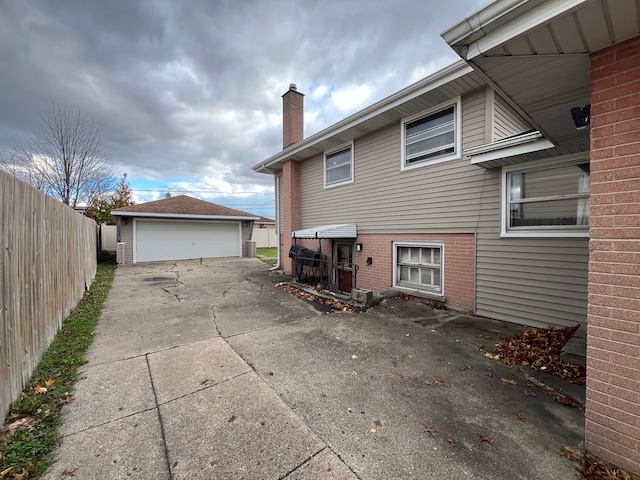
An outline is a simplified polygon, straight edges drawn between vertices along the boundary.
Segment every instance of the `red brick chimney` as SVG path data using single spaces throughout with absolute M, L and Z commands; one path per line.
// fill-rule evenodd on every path
M 289 87 L 289 90 L 282 96 L 283 100 L 283 150 L 291 145 L 300 141 L 304 138 L 304 95 L 298 92 L 296 85 L 292 83 Z

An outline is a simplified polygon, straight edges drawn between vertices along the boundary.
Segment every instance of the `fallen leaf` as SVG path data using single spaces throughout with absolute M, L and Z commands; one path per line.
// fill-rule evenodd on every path
M 526 396 L 533 396 L 533 397 L 537 396 L 537 394 L 527 389 L 525 389 L 522 391 L 525 395 Z
M 460 371 L 468 370 L 471 370 L 472 368 L 472 366 L 470 365 L 465 365 L 459 368 Z
M 447 384 L 445 383 L 447 382 L 443 379 L 437 379 L 434 383 L 434 385 L 438 385 L 439 386 Z
M 67 477 L 71 477 L 75 476 L 75 470 L 71 470 L 65 469 L 62 473 L 62 475 Z
M 20 474 L 15 474 L 12 478 L 12 480 L 23 480 L 27 478 L 29 473 L 25 468 L 23 468 Z
M 517 385 L 517 382 L 514 380 L 513 379 L 501 378 L 501 381 L 504 383 L 512 385 Z
M 432 437 L 436 437 L 434 436 L 438 433 L 437 431 L 433 426 L 424 424 L 424 432 L 429 433 L 430 433 Z
M 523 422 L 527 421 L 526 420 L 526 418 L 521 413 L 517 413 L 516 415 L 519 420 Z
M 377 431 L 377 429 L 375 428 L 371 428 L 371 433 L 376 433 Z
M 451 438 L 447 438 L 447 440 L 452 447 L 455 447 L 456 445 L 456 441 Z
M 49 379 L 45 381 L 45 385 L 48 389 L 49 388 L 54 384 L 56 383 L 56 379 Z
M 566 446 L 560 450 L 560 455 L 565 457 L 572 461 L 577 461 L 580 459 L 581 455 L 576 451 L 570 447 Z
M 1 472 L 0 473 L 0 479 L 4 478 L 14 467 L 15 466 L 11 466 Z
M 61 403 L 63 404 L 67 404 L 71 403 L 74 399 L 74 394 L 72 393 L 67 392 L 65 395 L 65 398 L 60 400 Z
M 45 387 L 41 386 L 36 386 L 34 389 L 34 393 L 37 394 L 43 394 L 47 392 L 49 390 Z
M 556 393 L 551 393 L 550 391 L 550 393 L 555 401 L 560 404 L 566 406 L 576 407 L 577 406 L 575 402 L 573 400 L 566 396 L 562 394 Z
M 489 443 L 489 444 L 493 445 L 494 442 L 493 441 L 488 435 L 484 434 L 479 434 L 480 440 L 483 442 Z
M 202 380 L 201 379 L 200 385 L 204 385 L 206 386 L 211 385 L 214 383 L 214 379 L 212 378 L 206 378 Z
M 353 359 L 357 359 L 359 358 L 357 354 L 356 356 L 355 354 L 350 357 Z
M 402 379 L 406 378 L 405 377 L 403 373 L 399 373 L 398 376 Z

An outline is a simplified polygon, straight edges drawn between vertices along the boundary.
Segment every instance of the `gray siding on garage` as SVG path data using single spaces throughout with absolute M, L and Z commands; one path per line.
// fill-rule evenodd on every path
M 126 243 L 125 252 L 125 262 L 129 264 L 133 263 L 133 218 L 127 217 L 121 217 L 120 241 Z M 243 221 L 242 232 L 242 256 L 246 258 L 249 254 L 247 242 L 251 237 L 253 226 L 253 221 L 246 221 L 247 225 L 245 226 Z M 128 222 L 125 226 L 125 218 L 129 219 Z M 145 218 L 137 218 L 143 220 Z
M 120 239 L 119 241 L 125 243 L 125 263 L 129 264 L 133 263 L 133 219 L 126 217 L 121 217 Z M 125 224 L 125 219 L 127 219 L 127 224 Z
M 399 122 L 354 141 L 355 162 L 354 167 L 355 183 L 323 189 L 323 159 L 320 155 L 301 164 L 302 228 L 335 223 L 357 223 L 359 233 L 407 233 L 422 232 L 461 233 L 474 231 L 477 220 L 479 201 L 482 191 L 483 171 L 470 165 L 468 159 L 463 159 L 402 171 L 400 151 L 401 128 Z M 485 138 L 485 94 L 483 89 L 462 97 L 462 149 L 481 144 Z

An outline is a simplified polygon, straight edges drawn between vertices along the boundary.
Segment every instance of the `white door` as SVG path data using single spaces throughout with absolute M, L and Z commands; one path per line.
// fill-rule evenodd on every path
M 135 238 L 136 257 L 134 262 L 224 257 L 241 257 L 241 234 L 240 222 L 184 221 L 136 221 Z

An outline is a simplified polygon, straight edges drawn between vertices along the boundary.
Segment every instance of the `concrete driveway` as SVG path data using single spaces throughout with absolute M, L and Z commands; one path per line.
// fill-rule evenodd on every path
M 219 259 L 146 264 L 119 268 L 76 387 L 75 400 L 65 408 L 62 431 L 64 438 L 56 453 L 56 461 L 44 478 L 111 479 L 121 478 L 172 479 L 577 479 L 574 464 L 558 454 L 562 447 L 582 448 L 584 411 L 556 403 L 544 390 L 529 383 L 521 374 L 486 357 L 478 347 L 490 348 L 500 336 L 519 328 L 485 320 L 435 316 L 425 306 L 399 300 L 388 301 L 362 314 L 328 313 L 274 287 L 287 277 L 268 271 L 268 266 L 255 259 Z

